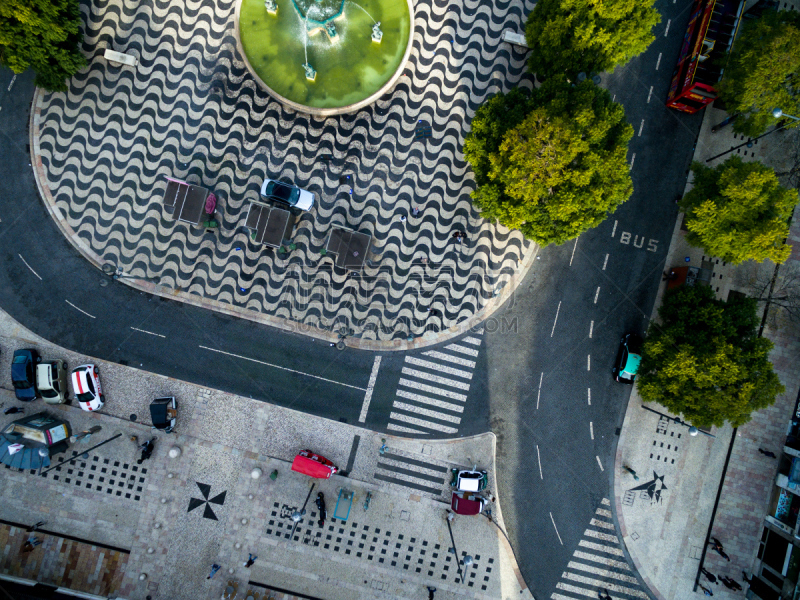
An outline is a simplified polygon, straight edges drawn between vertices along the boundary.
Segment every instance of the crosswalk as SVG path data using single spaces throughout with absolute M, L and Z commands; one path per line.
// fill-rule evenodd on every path
M 423 435 L 436 433 L 445 434 L 456 434 L 461 421 L 482 341 L 483 328 L 475 336 L 471 335 L 437 350 L 426 351 L 417 356 L 406 356 L 387 428 L 400 433 Z
M 551 600 L 584 600 L 588 598 L 598 598 L 601 590 L 607 591 L 613 600 L 629 600 L 633 598 L 649 599 L 648 594 L 643 591 L 627 562 L 615 529 L 608 499 L 603 499 L 582 538 L 579 545 L 556 587 L 557 591 L 551 595 Z

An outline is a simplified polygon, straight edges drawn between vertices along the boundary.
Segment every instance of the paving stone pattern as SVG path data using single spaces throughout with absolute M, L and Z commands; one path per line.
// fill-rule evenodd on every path
M 397 340 L 450 327 L 481 311 L 535 247 L 518 233 L 481 219 L 468 198 L 475 181 L 461 150 L 474 110 L 488 95 L 517 84 L 531 87 L 523 50 L 500 41 L 503 29 L 522 30 L 521 22 L 535 4 L 529 0 L 492 3 L 417 1 L 413 52 L 395 91 L 355 114 L 323 119 L 288 111 L 257 86 L 237 52 L 233 34 L 235 1 L 100 0 L 81 6 L 89 66 L 71 79 L 68 93 L 40 93 L 35 100 L 34 151 L 57 210 L 88 251 L 136 276 L 159 277 L 162 286 L 226 305 L 337 331 L 344 325 L 364 339 Z M 249 201 L 256 199 L 264 177 L 288 180 L 317 193 L 321 200 L 312 212 L 299 215 L 293 240 L 297 247 L 284 254 L 253 245 L 243 225 Z M 161 200 L 167 176 L 202 184 L 216 193 L 221 227 L 212 233 L 164 218 Z M 334 267 L 331 258 L 320 253 L 334 224 L 372 234 L 374 243 L 364 272 L 356 276 Z M 102 57 L 106 47 L 133 55 L 140 61 L 136 68 L 111 65 Z M 457 229 L 466 232 L 467 240 L 460 244 L 451 237 Z M 430 137 L 416 135 L 419 128 L 430 128 Z
M 105 458 L 92 452 L 92 456 L 85 460 L 77 460 L 55 468 L 42 476 L 67 484 L 71 484 L 90 491 L 136 501 L 140 500 L 146 485 L 147 468 L 112 458 Z M 71 457 L 77 456 L 79 452 L 71 451 Z M 66 459 L 58 457 L 57 462 Z
M 21 548 L 30 535 L 22 528 L 0 523 L 0 571 L 4 574 L 99 595 L 104 597 L 119 588 L 129 555 L 125 553 L 51 535 L 40 532 L 33 534 L 43 542 L 30 552 L 22 553 Z

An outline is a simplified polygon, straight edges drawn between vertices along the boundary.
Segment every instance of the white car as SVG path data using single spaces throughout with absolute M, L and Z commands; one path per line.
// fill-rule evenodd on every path
M 278 181 L 266 179 L 262 185 L 260 195 L 265 198 L 281 202 L 304 211 L 310 210 L 314 206 L 315 196 L 312 192 Z
M 105 400 L 99 378 L 99 369 L 94 365 L 93 364 L 82 365 L 73 369 L 71 376 L 73 390 L 78 401 L 81 409 L 88 411 L 96 411 L 102 408 Z

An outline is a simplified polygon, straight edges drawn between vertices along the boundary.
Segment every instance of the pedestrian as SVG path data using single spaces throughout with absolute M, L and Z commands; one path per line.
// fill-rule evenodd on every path
M 713 593 L 711 589 L 709 588 L 704 587 L 703 585 L 699 585 L 699 586 L 703 591 L 705 596 L 713 596 Z
M 42 526 L 46 524 L 46 522 L 44 521 L 40 521 L 35 524 L 35 525 L 31 526 L 26 529 L 26 532 L 31 533 L 37 530 Z
M 711 544 L 713 549 L 724 558 L 730 562 L 730 558 L 724 551 L 723 545 L 719 541 L 717 538 L 712 538 Z
M 431 586 L 427 586 L 428 594 L 429 592 L 428 600 L 434 600 L 434 595 L 437 589 L 437 588 Z
M 42 543 L 40 539 L 34 536 L 30 536 L 25 542 L 22 547 L 22 553 L 26 553 L 31 552 L 34 548 Z
M 415 206 L 412 210 L 412 215 L 416 217 L 419 213 L 420 212 L 419 208 Z
M 213 564 L 212 564 L 210 573 L 207 577 L 207 579 L 212 579 L 216 573 L 216 572 L 220 570 L 221 566 L 215 563 Z
M 11 414 L 23 413 L 24 409 L 16 407 L 11 407 L 4 410 L 4 414 L 8 415 Z
M 461 234 L 459 231 L 455 231 L 452 235 L 452 238 L 460 241 Z
M 406 221 L 406 217 L 405 215 L 401 215 L 399 218 L 399 219 L 401 222 L 405 222 Z
M 703 567 L 701 567 L 700 572 L 704 574 L 708 580 L 712 583 L 717 583 L 718 585 L 717 577 L 708 571 Z
M 248 568 L 252 566 L 257 558 L 257 556 L 255 556 L 250 553 L 248 553 L 248 560 L 244 563 L 244 567 Z
M 746 583 L 751 584 L 752 579 L 747 574 L 743 569 L 742 572 L 743 578 Z
M 742 586 L 737 582 L 731 578 L 727 576 L 720 576 L 720 579 L 725 586 L 729 589 L 736 591 L 742 591 Z
M 438 311 L 435 309 L 429 308 L 428 310 L 429 316 L 434 317 L 438 315 Z
M 777 458 L 776 454 L 770 451 L 763 450 L 762 448 L 758 448 L 758 451 L 763 455 L 770 458 Z
M 600 600 L 613 600 L 608 592 L 608 590 L 604 589 L 602 591 L 598 591 L 598 598 L 600 598 Z
M 139 447 L 142 451 L 141 458 L 137 460 L 137 463 L 140 464 L 151 457 L 154 448 L 155 436 L 147 442 L 146 442 Z
M 428 258 L 426 257 L 422 257 L 421 260 L 422 264 L 427 264 L 428 260 Z

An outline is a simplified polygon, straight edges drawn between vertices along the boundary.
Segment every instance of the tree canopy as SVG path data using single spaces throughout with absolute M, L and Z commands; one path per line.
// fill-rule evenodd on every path
M 627 145 L 633 134 L 632 127 L 626 122 L 623 107 L 612 101 L 609 92 L 587 81 L 575 86 L 552 80 L 531 93 L 519 89 L 492 97 L 477 110 L 464 145 L 464 154 L 473 167 L 478 186 L 471 196 L 484 217 L 520 231 L 541 245 L 560 244 L 599 224 L 620 204 L 630 197 L 632 186 L 627 159 Z
M 754 137 L 763 133 L 777 121 L 772 115 L 773 108 L 779 107 L 787 114 L 800 116 L 800 15 L 792 11 L 766 11 L 760 19 L 745 24 L 733 47 L 725 68 L 723 78 L 718 86 L 720 99 L 725 103 L 728 112 L 738 115 L 733 125 L 735 131 Z M 796 127 L 800 122 L 787 119 L 786 127 Z
M 31 67 L 37 72 L 36 85 L 52 91 L 63 91 L 67 89 L 66 81 L 87 63 L 79 48 L 82 39 L 79 0 L 3 0 L 0 4 L 0 64 L 6 65 L 16 73 L 20 73 Z
M 677 288 L 666 293 L 659 314 L 659 323 L 652 325 L 642 349 L 642 357 L 637 378 L 637 386 L 643 401 L 659 403 L 698 427 L 720 426 L 728 420 L 735 428 L 749 421 L 753 412 L 773 404 L 777 396 L 785 391 L 767 357 L 773 345 L 768 339 L 757 336 L 758 319 L 755 300 L 744 298 L 724 302 L 716 299 L 710 286 L 695 285 Z
M 527 43 L 531 50 L 528 64 L 530 71 L 545 78 L 565 74 L 571 77 L 580 72 L 595 72 L 610 71 L 644 51 L 654 39 L 652 30 L 661 20 L 659 13 L 653 6 L 655 0 L 540 0 L 528 17 L 525 32 Z
M 693 162 L 694 186 L 680 202 L 681 209 L 686 212 L 687 241 L 695 246 L 704 248 L 708 254 L 735 264 L 748 260 L 762 261 L 766 259 L 782 264 L 789 256 L 792 248 L 785 243 L 789 230 L 789 220 L 798 201 L 797 191 L 783 187 L 772 169 L 758 162 L 744 162 L 739 156 L 733 156 L 713 169 L 698 162 Z

